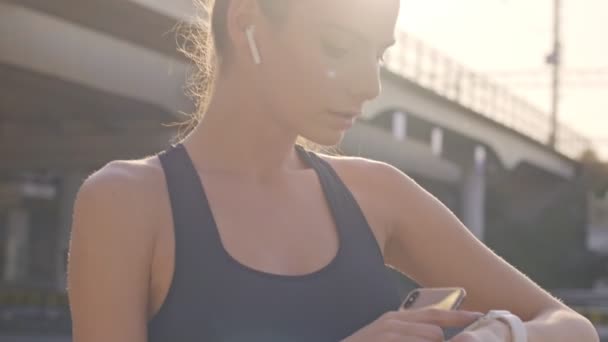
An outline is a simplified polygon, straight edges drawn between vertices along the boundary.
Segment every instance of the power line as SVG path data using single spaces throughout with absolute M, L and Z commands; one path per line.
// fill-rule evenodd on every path
M 567 74 L 563 71 L 560 81 L 562 87 L 575 88 L 605 88 L 608 84 L 608 69 L 604 72 L 591 71 L 592 69 L 585 71 L 578 71 Z M 519 73 L 495 73 L 490 76 L 499 83 L 512 87 L 546 87 L 550 90 L 551 83 L 550 76 L 545 71 L 544 75 L 537 72 L 526 74 L 524 71 Z
M 481 71 L 482 73 L 493 77 L 506 78 L 529 77 L 544 77 L 548 75 L 546 69 L 534 68 L 536 69 L 501 70 L 489 70 Z M 562 65 L 562 74 L 571 77 L 575 77 L 608 76 L 608 66 L 580 68 L 568 68 Z
M 608 137 L 592 137 L 588 139 L 592 142 L 597 142 L 608 143 Z M 571 138 L 565 137 L 561 140 L 565 141 L 576 140 L 576 138 Z
M 608 88 L 608 78 L 604 79 L 592 80 L 567 81 L 563 81 L 561 85 L 561 90 L 564 90 L 564 88 L 573 89 L 604 89 Z M 512 81 L 500 81 L 500 83 L 504 84 L 510 88 L 520 87 L 525 88 L 546 88 L 551 86 L 551 80 L 514 80 Z

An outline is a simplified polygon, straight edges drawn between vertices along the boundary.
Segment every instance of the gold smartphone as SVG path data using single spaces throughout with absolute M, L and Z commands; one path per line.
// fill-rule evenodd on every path
M 461 304 L 466 296 L 466 292 L 464 288 L 456 287 L 447 287 L 443 288 L 421 288 L 415 289 L 410 292 L 402 303 L 401 308 L 406 309 L 435 308 L 447 310 L 453 310 L 458 308 Z

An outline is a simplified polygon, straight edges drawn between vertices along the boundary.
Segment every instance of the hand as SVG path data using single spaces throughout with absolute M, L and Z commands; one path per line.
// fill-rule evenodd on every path
M 506 342 L 512 339 L 509 326 L 502 322 L 497 320 L 493 320 L 473 330 L 464 331 L 450 339 L 448 342 Z
M 482 314 L 473 312 L 458 310 L 445 310 L 430 308 L 424 309 L 417 309 L 393 311 L 388 312 L 380 317 L 376 320 L 341 342 L 388 342 L 392 341 L 405 342 L 444 342 L 444 336 L 442 328 L 453 327 L 463 327 L 470 324 L 482 316 Z

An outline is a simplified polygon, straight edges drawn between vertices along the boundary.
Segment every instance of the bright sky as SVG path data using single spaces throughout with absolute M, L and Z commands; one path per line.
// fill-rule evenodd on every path
M 497 75 L 497 79 L 517 93 L 522 95 L 548 113 L 550 106 L 550 68 L 545 63 L 545 57 L 552 48 L 553 0 L 402 0 L 402 9 L 400 24 L 402 28 L 472 69 Z M 560 120 L 594 140 L 603 157 L 608 159 L 608 37 L 608 0 L 562 0 L 563 6 L 564 85 L 562 91 Z M 582 69 L 587 74 L 574 73 Z M 511 76 L 505 76 L 504 72 L 509 72 Z

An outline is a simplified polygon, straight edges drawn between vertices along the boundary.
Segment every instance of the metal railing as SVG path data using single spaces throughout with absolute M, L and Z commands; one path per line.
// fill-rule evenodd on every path
M 551 291 L 552 294 L 563 301 L 567 305 L 590 320 L 595 326 L 602 341 L 608 341 L 608 290 L 574 289 L 556 289 Z
M 426 88 L 479 114 L 544 144 L 548 142 L 551 129 L 550 119 L 548 115 L 522 98 L 515 95 L 503 86 L 480 73 L 473 72 L 437 50 L 405 32 L 398 32 L 396 45 L 387 51 L 385 67 L 389 70 Z M 572 158 L 577 158 L 592 145 L 590 139 L 560 123 L 557 134 L 556 150 L 565 155 Z

